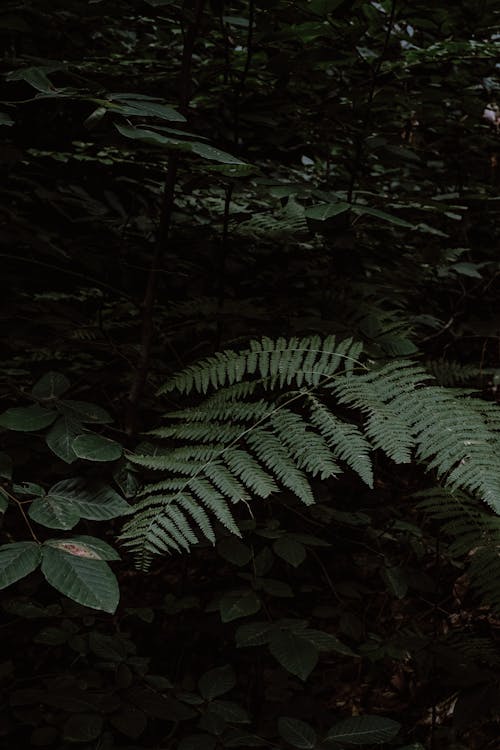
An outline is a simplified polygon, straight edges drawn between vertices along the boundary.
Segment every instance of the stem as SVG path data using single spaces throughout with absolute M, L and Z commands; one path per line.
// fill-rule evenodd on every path
M 250 69 L 253 53 L 253 38 L 255 11 L 255 0 L 249 0 L 249 21 L 246 46 L 247 50 L 246 59 L 239 83 L 235 90 L 234 105 L 234 142 L 238 147 L 239 139 L 240 114 L 239 110 L 240 104 L 240 99 L 245 87 L 246 82 Z
M 1 487 L 0 492 L 4 494 L 7 498 L 16 504 L 19 510 L 34 541 L 40 544 L 40 540 L 38 538 L 35 533 L 28 517 L 24 510 L 22 502 L 17 499 L 16 497 L 3 487 Z
M 162 265 L 171 226 L 172 215 L 175 203 L 175 190 L 180 156 L 175 152 L 169 159 L 165 181 L 159 227 L 142 306 L 143 311 L 140 353 L 128 399 L 128 406 L 126 418 L 126 433 L 131 437 L 135 435 L 137 430 L 137 413 L 149 371 L 152 345 L 154 337 L 154 310 L 159 277 L 162 271 Z M 191 75 L 193 54 L 203 11 L 205 0 L 196 0 L 194 8 L 194 18 L 188 29 L 185 37 L 179 81 L 179 109 L 182 114 L 187 115 L 191 92 Z
M 371 83 L 366 108 L 365 116 L 361 131 L 357 140 L 356 149 L 354 157 L 350 183 L 347 194 L 347 202 L 353 203 L 353 194 L 360 168 L 361 168 L 364 146 L 371 121 L 372 109 L 376 86 L 381 68 L 386 55 L 394 23 L 397 0 L 392 0 L 390 13 L 382 51 L 372 72 Z

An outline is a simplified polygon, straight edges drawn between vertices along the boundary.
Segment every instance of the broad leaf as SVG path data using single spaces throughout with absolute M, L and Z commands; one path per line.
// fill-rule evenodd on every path
M 4 452 L 0 452 L 0 477 L 4 479 L 11 480 L 13 471 L 13 462 L 10 456 Z
M 353 212 L 359 215 L 368 215 L 373 216 L 382 220 L 393 224 L 399 226 L 411 229 L 415 229 L 415 225 L 407 221 L 378 209 L 366 206 L 353 204 L 351 208 Z
M 56 412 L 45 409 L 35 404 L 27 407 L 17 407 L 8 409 L 0 415 L 0 426 L 15 431 L 28 432 L 37 431 L 46 428 L 54 422 L 57 416 Z
M 250 590 L 245 592 L 239 592 L 229 593 L 223 596 L 219 604 L 220 613 L 222 622 L 228 622 L 254 614 L 260 609 L 260 601 L 254 592 Z
M 34 397 L 38 399 L 52 399 L 57 398 L 67 391 L 70 387 L 70 381 L 62 374 L 52 371 L 43 375 L 37 383 L 33 387 L 31 392 Z
M 285 669 L 296 676 L 305 681 L 308 677 L 318 662 L 318 651 L 314 645 L 309 641 L 287 630 L 279 630 L 274 632 L 269 645 L 270 652 Z
M 111 97 L 114 100 L 106 105 L 112 112 L 116 112 L 120 114 L 141 117 L 155 117 L 169 121 L 185 122 L 186 118 L 176 110 L 170 106 L 152 101 L 141 100 L 129 98 L 124 95 L 115 95 Z
M 351 208 L 351 204 L 343 202 L 338 202 L 336 203 L 328 203 L 320 204 L 307 208 L 305 212 L 305 217 L 320 221 L 324 221 L 347 211 Z
M 84 401 L 72 400 L 62 400 L 57 405 L 58 410 L 66 416 L 74 418 L 77 422 L 97 424 L 108 424 L 113 422 L 113 417 L 104 409 L 98 405 Z
M 313 728 L 305 722 L 289 717 L 280 717 L 278 721 L 278 730 L 281 737 L 287 742 L 294 747 L 303 750 L 313 750 L 317 742 L 317 735 Z
M 11 119 L 9 115 L 4 112 L 0 112 L 0 126 L 10 126 L 14 125 L 14 120 Z
M 217 545 L 217 552 L 227 561 L 239 567 L 246 565 L 252 559 L 252 550 L 236 536 L 229 536 L 220 540 Z
M 41 557 L 41 546 L 35 542 L 16 542 L 0 546 L 0 590 L 23 578 L 29 574 L 38 567 Z
M 274 542 L 273 549 L 276 555 L 284 560 L 294 567 L 298 567 L 305 559 L 306 555 L 306 550 L 303 544 L 287 536 L 284 536 Z
M 89 559 L 100 560 L 119 560 L 120 556 L 112 547 L 102 540 L 91 536 L 83 535 L 76 535 L 72 537 L 63 539 L 50 539 L 45 541 L 43 545 L 48 545 L 75 555 Z
M 211 700 L 226 693 L 234 687 L 236 683 L 236 679 L 233 668 L 229 665 L 213 669 L 205 673 L 200 679 L 198 685 L 201 694 L 205 700 Z
M 237 647 L 248 647 L 262 645 L 270 641 L 275 628 L 275 626 L 266 621 L 256 622 L 246 623 L 238 627 L 235 636 Z
M 96 713 L 77 713 L 70 716 L 65 723 L 63 729 L 63 737 L 67 740 L 74 742 L 89 742 L 98 738 L 102 732 L 103 722 L 103 717 Z
M 353 745 L 366 745 L 390 742 L 398 733 L 401 725 L 397 722 L 393 720 L 378 716 L 364 715 L 343 720 L 329 729 L 325 738 L 326 741 L 333 741 L 337 743 L 347 743 Z
M 67 530 L 72 529 L 79 521 L 81 516 L 77 507 L 70 504 L 65 499 L 58 495 L 47 494 L 34 500 L 28 509 L 28 513 L 31 519 L 49 528 Z
M 74 440 L 85 431 L 79 423 L 68 417 L 64 416 L 58 419 L 52 426 L 47 434 L 45 439 L 48 446 L 52 451 L 56 455 L 64 461 L 69 464 L 73 463 L 78 458 L 75 453 L 72 446 Z
M 90 520 L 108 520 L 129 513 L 131 508 L 120 495 L 107 485 L 95 484 L 86 484 L 80 479 L 67 479 L 53 485 L 43 499 L 48 503 L 57 505 L 61 508 L 65 507 L 74 509 L 78 512 L 80 517 Z
M 72 448 L 78 457 L 86 460 L 100 462 L 114 461 L 121 457 L 123 450 L 120 444 L 112 440 L 96 434 L 89 433 L 87 434 L 78 436 L 72 443 Z
M 87 559 L 46 544 L 43 548 L 43 553 L 41 569 L 48 583 L 69 598 L 85 606 L 111 613 L 115 612 L 119 599 L 119 590 L 116 578 L 106 562 L 94 559 Z

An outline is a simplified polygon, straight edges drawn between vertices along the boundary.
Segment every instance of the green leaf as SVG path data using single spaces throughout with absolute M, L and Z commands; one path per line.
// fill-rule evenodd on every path
M 10 126 L 14 125 L 14 120 L 11 119 L 9 115 L 4 112 L 0 112 L 0 126 Z
M 273 633 L 269 646 L 270 651 L 279 663 L 288 671 L 304 681 L 306 680 L 318 662 L 318 651 L 314 645 L 309 641 L 287 630 L 280 629 Z
M 313 728 L 305 722 L 289 717 L 280 717 L 278 720 L 278 730 L 281 737 L 287 742 L 294 747 L 303 750 L 313 750 L 317 742 L 317 735 Z
M 398 733 L 401 725 L 397 722 L 393 720 L 378 716 L 365 715 L 346 719 L 336 724 L 328 730 L 325 740 L 356 745 L 365 745 L 383 743 L 391 741 Z
M 334 652 L 351 657 L 356 656 L 356 653 L 348 646 L 340 641 L 335 635 L 315 629 L 306 628 L 298 632 L 299 635 L 310 642 L 321 652 Z
M 467 276 L 473 278 L 477 278 L 482 279 L 482 275 L 478 272 L 478 264 L 463 262 L 459 262 L 450 266 L 450 270 L 454 270 L 458 274 Z
M 45 409 L 36 404 L 28 407 L 17 407 L 8 409 L 0 415 L 0 426 L 15 431 L 28 432 L 40 430 L 46 428 L 54 422 L 57 416 L 56 412 Z
M 388 589 L 396 598 L 401 599 L 406 596 L 408 589 L 408 580 L 405 571 L 401 567 L 395 566 L 388 566 L 383 569 L 382 574 L 388 588 Z
M 58 419 L 52 426 L 45 438 L 47 446 L 52 450 L 52 452 L 64 461 L 69 464 L 73 463 L 77 458 L 72 446 L 74 439 L 84 432 L 84 428 L 77 422 L 70 418 L 63 416 Z
M 289 584 L 280 580 L 267 578 L 258 579 L 259 584 L 265 592 L 271 596 L 283 598 L 294 598 L 294 592 Z
M 71 537 L 63 539 L 50 539 L 45 541 L 43 545 L 48 545 L 67 552 L 91 559 L 98 560 L 112 561 L 121 559 L 119 554 L 108 544 L 102 540 L 91 536 L 83 535 L 75 535 Z
M 305 212 L 305 216 L 314 220 L 323 221 L 331 218 L 347 211 L 351 208 L 351 204 L 343 202 L 338 202 L 336 203 L 326 203 L 320 204 L 306 208 Z
M 294 567 L 298 567 L 306 559 L 306 549 L 303 544 L 287 536 L 283 536 L 274 542 L 273 549 L 276 555 L 284 560 Z
M 68 551 L 46 544 L 43 548 L 42 564 L 41 569 L 48 583 L 69 598 L 84 606 L 104 611 L 113 614 L 118 604 L 119 598 L 119 590 L 116 578 L 106 562 L 94 559 L 86 559 Z
M 191 151 L 205 159 L 231 165 L 247 165 L 242 160 L 210 145 L 198 142 L 193 142 L 191 145 Z
M 275 626 L 265 621 L 258 621 L 256 622 L 246 623 L 238 627 L 235 635 L 236 643 L 238 648 L 262 645 L 269 642 L 275 629 Z
M 61 628 L 53 627 L 48 627 L 44 628 L 35 635 L 34 642 L 53 646 L 61 645 L 67 642 L 71 634 L 67 631 Z
M 117 663 L 123 662 L 127 656 L 127 650 L 123 641 L 118 636 L 110 636 L 94 630 L 89 635 L 89 647 L 93 653 L 101 659 Z
M 0 546 L 0 590 L 23 578 L 29 574 L 38 567 L 41 557 L 41 546 L 35 542 L 16 542 Z
M 78 422 L 97 424 L 108 424 L 114 421 L 111 415 L 103 408 L 95 404 L 83 401 L 71 400 L 62 400 L 56 405 L 61 413 L 73 418 Z
M 236 684 L 236 677 L 233 669 L 229 664 L 222 667 L 216 668 L 210 670 L 202 675 L 198 683 L 198 687 L 201 694 L 205 700 L 211 700 L 230 691 Z
M 64 739 L 74 742 L 89 742 L 98 738 L 101 734 L 103 726 L 103 718 L 99 714 L 89 713 L 83 713 L 81 714 L 74 714 L 69 717 L 65 723 L 63 729 L 63 735 Z
M 252 550 L 246 545 L 237 536 L 229 536 L 220 540 L 217 545 L 217 552 L 227 561 L 239 567 L 246 565 L 252 559 Z
M 121 457 L 123 450 L 120 444 L 110 439 L 91 433 L 78 436 L 72 443 L 72 447 L 76 455 L 80 458 L 92 461 L 101 462 L 114 461 Z
M 165 147 L 170 149 L 191 152 L 205 159 L 231 165 L 247 165 L 242 160 L 205 143 L 172 138 L 151 130 L 140 128 L 134 128 L 115 123 L 116 129 L 123 135 L 128 138 L 141 141 L 148 144 Z
M 32 520 L 40 524 L 49 528 L 67 530 L 72 529 L 78 522 L 81 516 L 76 506 L 69 505 L 65 499 L 57 495 L 51 495 L 50 493 L 41 497 L 35 499 L 31 504 L 28 510 L 28 514 Z
M 55 93 L 57 90 L 47 76 L 46 68 L 42 67 L 29 67 L 13 71 L 6 76 L 7 81 L 23 80 L 37 90 L 43 93 Z
M 239 618 L 249 616 L 259 611 L 261 605 L 259 599 L 253 591 L 249 590 L 241 592 L 231 592 L 223 596 L 219 604 L 220 613 L 222 622 L 229 622 Z
M 261 737 L 257 735 L 248 733 L 235 728 L 227 729 L 224 738 L 224 747 L 230 748 L 237 747 L 241 747 L 247 750 L 251 747 L 269 747 L 269 743 Z
M 246 710 L 238 704 L 232 701 L 226 701 L 214 700 L 208 707 L 209 711 L 229 723 L 236 724 L 241 724 L 250 723 L 250 719 Z
M 148 720 L 144 712 L 127 702 L 123 702 L 119 711 L 113 713 L 108 716 L 110 724 L 127 737 L 132 739 L 136 739 L 144 732 L 147 727 Z
M 49 504 L 56 504 L 60 509 L 69 508 L 75 509 L 79 514 L 79 516 L 88 520 L 109 520 L 129 513 L 131 508 L 121 496 L 107 485 L 95 484 L 86 484 L 79 478 L 63 480 L 53 485 L 43 499 Z
M 105 105 L 110 111 L 126 115 L 142 117 L 155 117 L 169 121 L 186 122 L 186 118 L 176 110 L 170 106 L 152 101 L 134 99 L 130 98 L 125 95 L 110 95 L 111 101 Z
M 370 207 L 361 205 L 353 204 L 351 208 L 353 212 L 359 215 L 370 215 L 395 225 L 411 229 L 415 229 L 415 225 L 408 221 L 404 220 L 380 210 Z
M 11 480 L 13 471 L 13 463 L 12 459 L 9 455 L 4 452 L 0 452 L 0 477 L 4 479 Z
M 182 739 L 176 750 L 215 750 L 217 743 L 217 738 L 207 734 L 192 734 Z
M 51 371 L 42 376 L 32 388 L 31 393 L 36 399 L 52 399 L 57 398 L 67 391 L 70 387 L 70 382 L 63 374 Z

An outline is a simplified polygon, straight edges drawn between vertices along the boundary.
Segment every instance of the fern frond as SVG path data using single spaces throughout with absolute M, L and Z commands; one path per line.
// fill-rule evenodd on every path
M 346 463 L 369 487 L 373 487 L 373 473 L 370 455 L 371 445 L 355 425 L 345 422 L 334 414 L 312 394 L 308 394 L 307 401 L 310 411 L 311 422 L 327 442 L 333 453 L 333 457 Z
M 333 461 L 331 450 L 322 435 L 315 432 L 309 427 L 302 416 L 286 408 L 276 410 L 271 417 L 270 422 L 277 437 L 288 450 L 290 455 L 296 463 L 298 468 L 302 469 L 314 477 L 318 476 L 323 479 L 341 473 L 340 467 Z
M 444 534 L 450 539 L 449 554 L 454 558 L 465 558 L 468 563 L 468 574 L 472 584 L 484 601 L 492 607 L 496 612 L 500 613 L 500 518 L 484 510 L 476 499 L 461 492 L 452 492 L 444 488 L 435 488 L 415 495 L 420 501 L 418 506 L 429 518 L 441 522 Z
M 122 539 L 147 563 L 151 555 L 192 545 L 200 533 L 213 541 L 212 516 L 231 533 L 239 533 L 230 506 L 241 501 L 248 503 L 252 496 L 266 498 L 281 488 L 286 488 L 308 506 L 315 500 L 308 476 L 324 478 L 337 475 L 344 463 L 369 485 L 373 486 L 371 455 L 376 448 L 399 464 L 414 459 L 422 463 L 453 491 L 463 490 L 484 500 L 500 513 L 500 408 L 470 395 L 470 391 L 446 388 L 428 383 L 432 377 L 423 367 L 407 360 L 394 360 L 380 367 L 358 366 L 362 347 L 350 339 L 338 342 L 333 336 L 252 341 L 243 352 L 221 352 L 176 374 L 163 389 L 167 392 L 176 389 L 185 394 L 214 392 L 196 405 L 167 415 L 168 423 L 150 434 L 172 446 L 129 457 L 132 462 L 163 475 L 143 489 L 134 517 L 126 523 Z M 464 544 L 472 542 L 465 529 L 456 527 Z M 474 561 L 480 576 L 481 552 Z
M 438 360 L 431 360 L 426 363 L 427 370 L 435 377 L 437 382 L 443 386 L 454 386 L 463 384 L 476 379 L 488 372 L 476 366 L 468 364 L 464 365 L 452 360 L 447 360 L 442 359 Z
M 363 346 L 349 338 L 338 345 L 334 336 L 329 336 L 322 340 L 319 335 L 300 339 L 295 337 L 289 340 L 281 338 L 274 341 L 265 336 L 259 341 L 252 341 L 249 349 L 236 353 L 230 350 L 219 353 L 181 371 L 171 378 L 160 390 L 159 394 L 175 390 L 188 394 L 194 391 L 205 395 L 210 387 L 218 389 L 241 382 L 245 377 L 258 375 L 272 387 L 295 384 L 298 388 L 303 384 L 316 386 L 324 378 L 332 376 L 342 364 L 346 371 L 351 371 L 354 364 L 358 363 Z

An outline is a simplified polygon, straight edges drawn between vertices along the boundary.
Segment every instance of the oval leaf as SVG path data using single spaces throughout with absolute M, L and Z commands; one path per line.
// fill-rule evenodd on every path
M 278 730 L 281 737 L 292 746 L 304 750 L 311 750 L 316 746 L 317 736 L 313 728 L 308 724 L 302 721 L 288 717 L 280 717 L 278 721 Z
M 8 409 L 0 415 L 0 426 L 11 430 L 23 432 L 28 432 L 40 430 L 46 428 L 54 422 L 57 416 L 56 412 L 45 409 L 36 404 L 28 407 L 17 407 Z
M 112 416 L 103 408 L 98 405 L 84 401 L 70 400 L 63 400 L 56 405 L 60 412 L 78 422 L 97 424 L 108 424 L 113 422 Z
M 115 612 L 119 599 L 119 590 L 116 578 L 106 562 L 94 559 L 87 559 L 46 544 L 43 548 L 42 564 L 41 569 L 48 583 L 69 598 L 85 606 L 111 613 Z
M 23 578 L 29 574 L 38 567 L 41 556 L 41 552 L 40 545 L 34 542 L 18 542 L 0 546 L 0 590 Z
M 100 560 L 117 560 L 121 559 L 117 552 L 109 545 L 102 540 L 91 536 L 81 535 L 76 535 L 72 537 L 64 539 L 50 539 L 45 541 L 43 545 L 48 545 L 72 554 L 89 559 Z
M 73 463 L 77 458 L 72 446 L 74 439 L 83 433 L 83 429 L 79 423 L 70 418 L 63 416 L 58 419 L 52 426 L 45 438 L 47 445 L 53 453 L 64 461 L 69 464 Z
M 282 666 L 288 671 L 304 681 L 306 680 L 318 662 L 318 650 L 312 643 L 288 631 L 279 630 L 273 634 L 269 647 L 271 653 Z
M 276 555 L 284 560 L 294 567 L 298 567 L 305 559 L 306 555 L 306 550 L 303 544 L 287 536 L 284 536 L 274 542 L 273 549 Z
M 235 592 L 229 593 L 222 597 L 219 606 L 221 618 L 222 622 L 228 622 L 254 614 L 260 609 L 260 601 L 253 591 L 248 591 L 244 592 Z
M 92 461 L 101 462 L 114 461 L 121 457 L 123 449 L 119 443 L 99 435 L 89 433 L 78 437 L 72 442 L 72 447 L 76 455 L 80 458 Z
M 48 494 L 42 497 L 35 499 L 31 504 L 28 511 L 30 518 L 40 524 L 49 528 L 67 530 L 71 529 L 77 524 L 81 517 L 77 508 L 70 505 L 63 499 L 58 496 Z
M 32 395 L 38 399 L 52 399 L 58 397 L 67 391 L 70 387 L 70 382 L 63 374 L 51 371 L 42 376 L 38 382 L 33 387 L 31 391 Z
M 68 479 L 57 483 L 51 487 L 44 499 L 52 504 L 57 504 L 60 508 L 69 507 L 78 512 L 79 517 L 89 520 L 109 520 L 129 513 L 131 508 L 122 497 L 109 486 L 97 484 L 86 484 L 80 479 Z
M 388 742 L 394 738 L 398 733 L 401 725 L 397 722 L 393 720 L 378 716 L 366 715 L 349 718 L 334 725 L 327 733 L 325 740 L 356 745 L 365 745 Z
M 74 714 L 70 716 L 64 725 L 63 730 L 63 735 L 65 739 L 75 742 L 87 742 L 97 739 L 101 733 L 103 725 L 103 718 L 98 714 L 89 714 Z
M 213 669 L 205 673 L 200 679 L 198 685 L 201 694 L 205 700 L 210 700 L 226 693 L 235 686 L 236 680 L 233 668 L 229 664 L 225 666 Z

